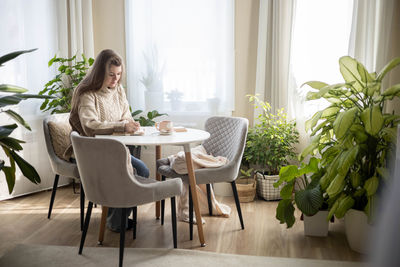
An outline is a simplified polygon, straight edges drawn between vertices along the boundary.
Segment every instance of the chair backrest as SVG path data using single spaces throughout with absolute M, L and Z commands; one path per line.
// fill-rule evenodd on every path
M 49 126 L 49 122 L 62 123 L 68 123 L 69 119 L 69 113 L 64 113 L 60 114 L 57 114 L 46 116 L 43 121 L 43 127 L 46 146 L 50 162 L 51 167 L 54 173 L 61 175 L 70 177 L 79 178 L 79 173 L 76 164 L 71 162 L 66 161 L 62 159 L 56 155 L 52 140 L 51 138 Z M 70 138 L 67 134 L 64 138 Z
M 207 152 L 215 156 L 223 156 L 228 158 L 230 162 L 229 164 L 232 165 L 232 164 L 236 166 L 238 171 L 243 154 L 245 146 L 247 136 L 248 128 L 248 120 L 244 118 L 234 117 L 221 117 L 217 116 L 215 117 L 211 117 L 206 121 L 205 126 L 205 130 L 210 133 L 210 138 L 203 142 L 203 145 Z
M 76 132 L 71 132 L 71 138 L 72 144 L 80 175 L 82 184 L 85 191 L 85 195 L 89 201 L 109 207 L 132 207 L 138 204 L 146 203 L 141 201 L 149 198 L 152 193 L 150 188 L 146 188 L 146 184 L 139 183 L 133 173 L 130 173 L 130 155 L 124 144 L 116 140 L 81 136 Z

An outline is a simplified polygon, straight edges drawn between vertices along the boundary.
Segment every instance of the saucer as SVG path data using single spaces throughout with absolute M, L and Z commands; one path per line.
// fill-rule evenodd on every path
M 172 135 L 173 133 L 173 131 L 165 132 L 160 131 L 159 134 L 162 135 Z

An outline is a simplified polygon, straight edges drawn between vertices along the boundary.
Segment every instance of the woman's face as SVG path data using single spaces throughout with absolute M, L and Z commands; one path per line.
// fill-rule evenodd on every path
M 120 79 L 122 71 L 122 67 L 120 66 L 110 65 L 110 68 L 106 71 L 105 78 L 103 85 L 109 88 L 115 88 Z

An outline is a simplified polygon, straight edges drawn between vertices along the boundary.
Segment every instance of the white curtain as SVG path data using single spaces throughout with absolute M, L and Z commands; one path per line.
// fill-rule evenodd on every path
M 92 0 L 59 0 L 57 3 L 58 29 L 59 36 L 58 43 L 59 51 L 57 56 L 67 57 L 71 57 L 76 54 L 77 54 L 79 58 L 82 53 L 87 57 L 94 57 L 93 23 L 92 8 Z
M 8 83 L 18 85 L 27 88 L 29 93 L 36 94 L 43 88 L 45 83 L 54 77 L 54 73 L 48 68 L 47 62 L 57 51 L 57 12 L 55 0 L 0 0 L 0 34 L 1 38 L 0 47 L 0 56 L 18 50 L 38 48 L 35 52 L 22 55 L 0 67 L 0 83 Z M 22 102 L 12 109 L 17 112 L 31 125 L 32 132 L 20 126 L 13 132 L 12 136 L 25 141 L 23 149 L 19 154 L 36 168 L 42 180 L 41 184 L 35 185 L 28 181 L 18 169 L 16 176 L 16 182 L 13 194 L 9 195 L 4 173 L 0 172 L 0 200 L 52 187 L 54 176 L 51 171 L 44 142 L 42 123 L 43 113 L 38 109 L 43 100 L 28 99 Z M 2 112 L 0 118 L 0 125 L 15 123 Z M 1 149 L 0 154 L 0 159 L 7 159 L 4 153 Z M 61 185 L 66 181 L 62 180 Z
M 278 0 L 260 0 L 259 17 L 258 42 L 257 57 L 256 84 L 255 93 L 259 95 L 261 99 L 268 101 L 271 105 L 272 111 L 281 108 L 287 108 L 288 104 L 289 69 L 290 51 L 290 47 L 292 36 L 292 27 L 293 13 L 296 1 Z M 258 117 L 258 111 L 255 110 L 254 118 Z
M 391 0 L 370 0 L 366 1 L 358 0 L 354 0 L 353 19 L 350 43 L 349 46 L 349 54 L 364 64 L 369 71 L 380 71 L 392 58 L 400 56 L 400 49 L 399 45 L 400 39 L 399 33 L 400 25 L 400 5 L 399 1 Z M 393 84 L 400 82 L 400 70 L 396 69 L 388 74 L 383 83 L 384 88 Z M 398 99 L 397 104 L 391 103 L 386 107 L 388 112 L 395 110 L 399 113 L 400 109 Z
M 171 115 L 175 111 L 183 116 L 194 113 L 229 113 L 233 110 L 234 96 L 234 35 L 234 0 L 137 0 L 127 1 L 125 2 L 126 16 L 126 39 L 128 98 L 133 109 L 150 109 L 155 108 L 160 111 L 166 111 Z M 151 95 L 140 80 L 144 77 L 149 67 L 158 70 L 158 77 L 161 81 L 158 89 Z M 172 97 L 174 92 L 181 95 L 179 109 L 176 105 Z M 146 63 L 145 57 L 150 58 L 153 64 L 151 67 Z M 156 105 L 149 105 L 150 101 L 156 101 Z

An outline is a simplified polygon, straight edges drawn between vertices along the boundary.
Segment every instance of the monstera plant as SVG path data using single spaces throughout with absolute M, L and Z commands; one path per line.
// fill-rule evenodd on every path
M 40 183 L 40 177 L 35 168 L 22 158 L 17 152 L 23 149 L 21 145 L 24 141 L 9 136 L 18 126 L 16 123 L 0 126 L 0 144 L 9 160 L 9 165 L 2 159 L 0 159 L 0 171 L 4 172 L 10 195 L 13 190 L 15 184 L 16 174 L 16 165 L 18 166 L 24 176 L 32 182 L 36 184 Z M 27 123 L 20 115 L 12 110 L 11 107 L 18 104 L 20 101 L 31 98 L 52 98 L 48 96 L 44 96 L 28 94 L 24 94 L 27 90 L 18 86 L 7 84 L 0 84 L 0 90 L 1 94 L 0 99 L 0 112 L 3 112 L 8 115 L 14 120 L 27 129 L 31 130 L 30 126 Z M 31 52 L 37 49 L 30 50 L 18 51 L 0 57 L 0 67 L 3 67 L 4 63 L 13 59 L 22 54 Z
M 400 58 L 396 58 L 391 61 L 379 72 L 368 72 L 362 64 L 352 57 L 344 56 L 339 61 L 341 73 L 344 79 L 344 83 L 330 85 L 316 80 L 304 83 L 315 89 L 307 94 L 307 100 L 313 100 L 323 98 L 331 103 L 328 107 L 315 113 L 306 123 L 306 130 L 311 130 L 312 141 L 310 145 L 304 149 L 300 156 L 300 160 L 309 155 L 318 152 L 321 156 L 321 165 L 324 170 L 324 174 L 320 180 L 321 189 L 328 198 L 329 208 L 329 217 L 335 216 L 341 219 L 350 208 L 364 211 L 371 218 L 376 193 L 383 184 L 388 175 L 388 162 L 396 136 L 396 130 L 400 120 L 400 115 L 385 112 L 385 105 L 388 101 L 400 96 L 400 84 L 393 85 L 388 88 L 382 88 L 382 82 L 386 74 L 400 64 Z

